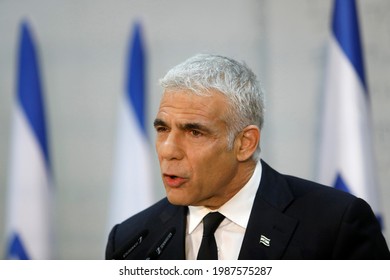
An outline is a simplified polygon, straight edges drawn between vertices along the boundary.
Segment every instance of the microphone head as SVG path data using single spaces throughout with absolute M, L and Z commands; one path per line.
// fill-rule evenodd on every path
M 124 245 L 119 249 L 113 253 L 112 258 L 113 259 L 119 260 L 123 260 L 127 258 L 144 240 L 148 234 L 150 232 L 149 231 L 145 229 L 138 234 L 132 239 L 130 240 Z
M 170 228 L 163 236 L 159 241 L 148 254 L 146 260 L 150 260 L 155 259 L 160 256 L 171 240 L 176 232 L 176 229 L 174 228 Z

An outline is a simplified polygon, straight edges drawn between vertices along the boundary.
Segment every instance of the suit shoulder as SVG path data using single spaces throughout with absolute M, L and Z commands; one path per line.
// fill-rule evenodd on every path
M 264 162 L 262 162 L 263 167 L 263 171 L 261 185 L 261 194 L 269 203 L 279 205 L 279 204 L 284 205 L 288 204 L 293 201 L 295 202 L 305 200 L 306 200 L 305 204 L 311 202 L 315 204 L 318 202 L 320 204 L 329 202 L 339 204 L 347 204 L 357 199 L 356 197 L 351 194 L 341 191 L 331 187 L 320 184 L 316 182 L 290 175 L 280 173 Z M 284 197 L 284 201 L 281 202 L 282 198 L 280 197 Z
M 376 219 L 371 207 L 364 199 L 356 197 L 352 194 L 327 186 L 315 182 L 292 176 L 285 176 L 291 190 L 295 198 L 293 203 L 290 207 L 294 209 L 310 209 L 311 214 L 306 214 L 307 217 L 311 215 L 319 217 L 323 216 L 323 218 L 330 216 L 334 218 L 334 220 L 341 219 L 348 219 L 348 217 L 353 217 L 353 219 L 364 217 L 370 217 L 371 220 L 376 221 Z
M 347 202 L 347 201 L 351 202 L 358 198 L 352 194 L 339 190 L 329 186 L 323 185 L 319 183 L 305 179 L 289 175 L 284 175 L 284 176 L 288 183 L 295 197 L 297 198 L 308 195 L 317 196 L 321 197 L 321 200 L 331 199 L 333 201 L 337 201 L 339 200 Z

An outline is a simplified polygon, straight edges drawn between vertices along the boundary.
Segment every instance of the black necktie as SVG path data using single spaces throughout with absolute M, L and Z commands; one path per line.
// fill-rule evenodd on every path
M 225 217 L 221 213 L 217 212 L 212 212 L 208 214 L 203 218 L 203 226 L 204 228 L 203 233 L 202 240 L 198 254 L 197 259 L 200 260 L 218 260 L 218 255 L 216 241 L 214 236 L 214 232 L 215 232 L 219 225 Z

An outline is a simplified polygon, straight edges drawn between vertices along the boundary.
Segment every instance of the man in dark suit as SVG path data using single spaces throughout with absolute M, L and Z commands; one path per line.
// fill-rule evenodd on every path
M 390 253 L 375 216 L 366 202 L 349 194 L 305 180 L 280 174 L 260 159 L 260 135 L 264 117 L 264 96 L 253 72 L 244 65 L 226 57 L 211 55 L 198 55 L 171 69 L 161 81 L 164 92 L 154 124 L 157 133 L 156 148 L 167 197 L 113 228 L 110 234 L 106 250 L 106 259 L 390 259 Z

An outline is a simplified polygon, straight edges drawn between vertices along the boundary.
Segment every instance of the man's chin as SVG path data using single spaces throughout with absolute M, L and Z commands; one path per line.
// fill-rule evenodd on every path
M 172 195 L 169 195 L 168 193 L 167 198 L 168 200 L 171 204 L 179 206 L 188 206 L 189 204 L 189 202 L 184 200 L 181 198 L 176 197 Z

